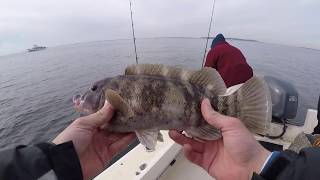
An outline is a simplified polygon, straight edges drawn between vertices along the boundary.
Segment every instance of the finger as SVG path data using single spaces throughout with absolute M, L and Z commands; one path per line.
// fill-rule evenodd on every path
M 110 133 L 107 138 L 110 143 L 111 144 L 115 142 L 128 135 L 132 134 L 134 133 Z
M 224 122 L 226 122 L 225 118 L 227 118 L 227 116 L 222 115 L 214 110 L 211 105 L 209 99 L 207 99 L 207 98 L 203 100 L 201 104 L 201 111 L 204 118 L 209 124 L 219 129 L 222 129 L 224 126 Z
M 190 144 L 195 151 L 200 152 L 200 153 L 204 151 L 204 143 L 200 142 L 185 136 L 185 135 L 182 134 L 175 130 L 170 130 L 169 133 L 170 138 L 174 140 L 177 143 L 183 146 L 185 144 Z
M 194 150 L 190 144 L 186 144 L 183 146 L 183 150 L 185 157 L 193 163 L 197 165 L 202 167 L 202 162 L 203 158 L 202 154 L 195 151 Z
M 124 137 L 123 137 L 117 141 L 113 143 L 110 147 L 110 152 L 113 154 L 121 151 L 131 143 L 136 136 L 132 133 L 132 134 L 127 135 Z
M 105 124 L 109 121 L 110 121 L 113 115 L 114 111 L 112 105 L 106 101 L 105 101 L 104 105 L 100 110 L 95 113 L 88 116 L 82 117 L 84 123 L 88 123 L 90 125 L 95 128 L 97 128 Z

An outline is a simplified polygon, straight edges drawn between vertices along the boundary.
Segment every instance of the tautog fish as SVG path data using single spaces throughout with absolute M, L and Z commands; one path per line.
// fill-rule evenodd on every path
M 148 150 L 154 150 L 157 139 L 159 139 L 159 130 L 164 130 L 173 129 L 186 131 L 187 134 L 197 138 L 208 140 L 213 140 L 221 137 L 221 132 L 216 128 L 210 125 L 203 119 L 200 108 L 201 99 L 209 98 L 214 109 L 223 114 L 239 118 L 251 132 L 259 134 L 266 134 L 271 120 L 271 100 L 268 88 L 262 79 L 254 76 L 239 88 L 231 93 L 226 94 L 227 90 L 225 85 L 220 75 L 213 68 L 206 68 L 196 71 L 162 65 L 144 64 L 140 64 L 127 67 L 124 75 L 108 78 L 95 82 L 89 90 L 84 94 L 75 96 L 74 101 L 76 108 L 80 111 L 90 113 L 94 113 L 102 107 L 106 99 L 117 110 L 108 127 L 108 131 L 121 132 L 136 132 L 138 138 L 142 144 L 146 146 Z

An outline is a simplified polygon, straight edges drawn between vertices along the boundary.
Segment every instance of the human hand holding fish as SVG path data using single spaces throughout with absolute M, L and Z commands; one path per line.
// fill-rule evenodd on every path
M 112 106 L 107 102 L 105 102 L 103 107 L 95 113 L 88 116 L 81 117 L 77 119 L 62 132 L 53 140 L 53 143 L 60 144 L 65 142 L 72 141 L 79 158 L 81 166 L 84 179 L 90 179 L 94 177 L 105 168 L 105 166 L 111 159 L 114 155 L 125 149 L 130 142 L 135 138 L 135 135 L 131 133 L 119 133 L 109 132 L 100 128 L 102 127 L 106 127 L 111 119 L 113 115 L 114 111 Z
M 160 130 L 169 130 L 173 129 L 185 132 L 194 138 L 203 140 L 203 142 L 196 141 L 178 134 L 173 131 L 171 135 L 178 143 L 183 144 L 187 157 L 194 162 L 207 170 L 209 174 L 219 179 L 248 179 L 250 174 L 254 171 L 258 172 L 262 161 L 268 153 L 258 144 L 250 133 L 266 135 L 271 119 L 271 100 L 268 88 L 262 79 L 255 76 L 233 91 L 229 93 L 219 73 L 211 68 L 204 68 L 200 70 L 192 70 L 155 64 L 140 64 L 127 67 L 124 75 L 106 78 L 96 82 L 82 95 L 76 95 L 73 100 L 76 110 L 91 114 L 99 111 L 104 105 L 106 99 L 116 111 L 110 122 L 104 129 L 108 132 L 122 133 L 135 132 L 139 140 L 147 149 L 152 151 L 156 149 L 157 140 L 161 141 Z M 213 110 L 215 110 L 227 116 L 223 116 Z M 201 101 L 206 97 L 210 100 Z
M 161 137 L 160 130 L 168 130 L 173 129 L 184 131 L 189 135 L 198 139 L 213 140 L 219 139 L 222 135 L 217 127 L 210 125 L 203 119 L 200 109 L 200 103 L 203 98 L 208 98 L 216 111 L 226 115 L 239 118 L 249 130 L 253 133 L 264 135 L 267 133 L 269 125 L 271 121 L 271 99 L 269 90 L 263 79 L 254 76 L 234 91 L 228 92 L 223 80 L 217 71 L 212 68 L 205 68 L 198 70 L 191 70 L 158 64 L 139 64 L 126 67 L 125 74 L 113 77 L 109 77 L 96 82 L 83 94 L 74 96 L 73 102 L 77 111 L 90 114 L 96 112 L 102 107 L 106 99 L 115 108 L 116 113 L 112 120 L 107 128 L 108 131 L 117 132 L 135 132 L 141 144 L 151 151 L 155 150 L 157 140 L 161 141 Z
M 184 135 L 177 131 L 172 130 L 168 133 L 174 141 L 183 146 L 184 153 L 187 159 L 206 170 L 210 175 L 218 180 L 241 179 L 247 180 L 251 178 L 253 172 L 259 173 L 265 161 L 271 153 L 265 149 L 256 141 L 252 135 L 239 119 L 223 115 L 215 111 L 212 107 L 208 99 L 204 99 L 201 104 L 201 111 L 204 118 L 208 123 L 220 129 L 222 134 L 222 138 L 215 140 L 204 140 L 200 142 Z

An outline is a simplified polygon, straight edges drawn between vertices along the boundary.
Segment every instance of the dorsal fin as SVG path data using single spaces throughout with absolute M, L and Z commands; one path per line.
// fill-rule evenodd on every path
M 180 68 L 170 66 L 166 66 L 161 64 L 138 64 L 136 65 L 132 65 L 128 66 L 125 70 L 125 75 L 149 75 L 160 76 L 164 76 L 172 78 L 178 78 L 178 77 L 181 73 L 182 69 Z
M 125 71 L 125 75 L 147 75 L 162 76 L 170 78 L 177 79 L 188 80 L 190 77 L 194 72 L 195 71 L 180 68 L 171 66 L 167 66 L 160 64 L 138 64 L 136 65 L 131 65 L 127 67 Z
M 194 72 L 191 76 L 189 80 L 190 83 L 205 87 L 210 91 L 217 95 L 224 95 L 227 89 L 223 80 L 219 73 L 214 69 L 212 68 L 206 67 L 202 69 Z
M 131 65 L 127 67 L 125 71 L 125 75 L 147 75 L 162 76 L 167 77 L 172 79 L 176 79 L 186 81 L 199 86 L 205 87 L 212 92 L 217 95 L 221 95 L 225 93 L 227 89 L 223 80 L 219 74 L 215 69 L 207 67 L 197 71 L 180 68 L 171 66 L 167 66 L 160 64 L 138 64 L 136 65 Z

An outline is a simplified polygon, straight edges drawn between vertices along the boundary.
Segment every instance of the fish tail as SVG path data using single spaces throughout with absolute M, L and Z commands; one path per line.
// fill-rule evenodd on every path
M 238 91 L 238 97 L 240 97 L 239 101 L 240 109 L 240 118 L 246 126 L 250 131 L 255 133 L 264 135 L 267 133 L 272 117 L 272 104 L 269 89 L 267 85 L 264 80 L 258 77 L 254 76 L 241 86 L 241 87 Z

